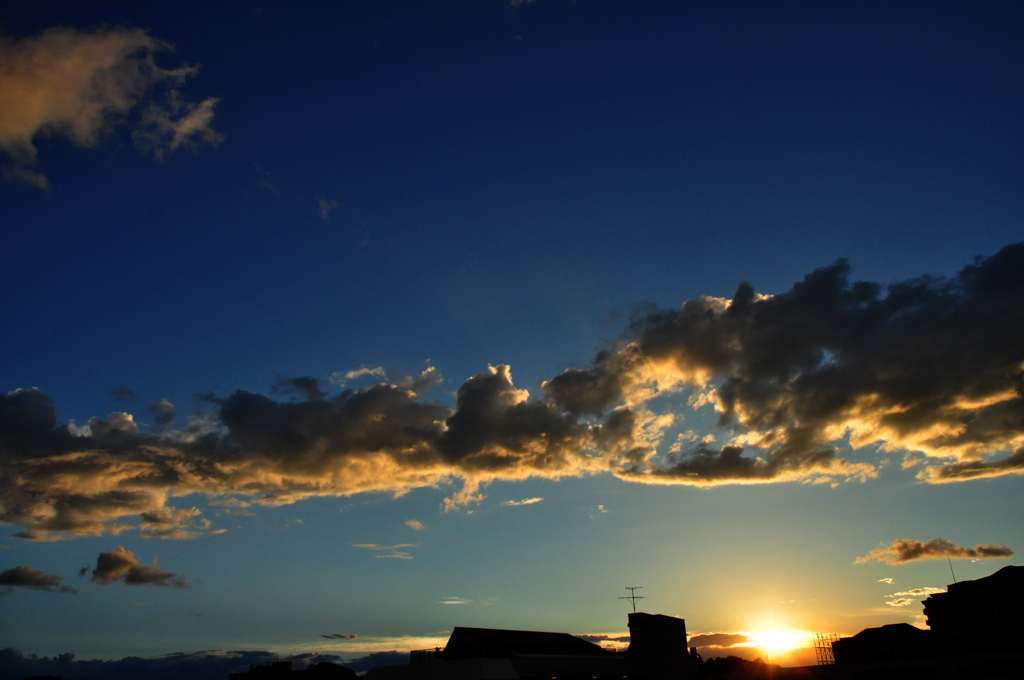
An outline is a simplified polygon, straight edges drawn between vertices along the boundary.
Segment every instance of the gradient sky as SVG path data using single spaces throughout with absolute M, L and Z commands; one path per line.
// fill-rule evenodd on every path
M 29 654 L 109 658 L 211 649 L 320 650 L 352 655 L 435 645 L 456 625 L 622 634 L 627 628 L 623 586 L 643 586 L 642 610 L 685 617 L 690 633 L 851 632 L 882 623 L 920 620 L 922 590 L 950 583 L 949 555 L 959 580 L 988 575 L 1024 551 L 1024 401 L 1021 396 L 1024 235 L 1024 12 L 1020 2 L 681 3 L 580 0 L 400 2 L 336 3 L 7 3 L 0 10 L 0 502 L 2 514 L 0 640 Z M 119 572 L 104 566 L 120 547 L 134 554 Z

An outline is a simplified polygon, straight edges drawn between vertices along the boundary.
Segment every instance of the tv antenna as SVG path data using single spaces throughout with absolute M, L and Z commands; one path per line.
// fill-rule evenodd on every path
M 645 599 L 644 596 L 639 596 L 635 595 L 635 590 L 643 588 L 641 587 L 625 587 L 625 589 L 630 591 L 631 595 L 629 596 L 623 596 L 616 599 L 626 599 L 631 601 L 633 608 L 633 613 L 636 613 L 636 601 L 640 599 Z
M 951 573 L 952 577 L 953 575 L 954 584 L 957 583 L 950 559 L 948 555 L 947 557 L 947 562 L 948 562 Z

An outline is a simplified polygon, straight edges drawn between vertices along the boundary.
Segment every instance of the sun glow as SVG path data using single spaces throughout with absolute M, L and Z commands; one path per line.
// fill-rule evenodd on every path
M 747 634 L 749 641 L 745 646 L 760 647 L 770 653 L 792 650 L 807 646 L 807 634 L 794 631 L 771 630 Z

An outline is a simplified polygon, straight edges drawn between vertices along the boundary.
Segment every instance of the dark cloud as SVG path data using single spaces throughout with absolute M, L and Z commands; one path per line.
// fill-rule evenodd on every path
M 153 538 L 159 538 L 182 539 L 193 538 L 211 529 L 211 521 L 200 518 L 201 511 L 196 508 L 180 509 L 168 507 L 163 507 L 155 510 L 140 513 L 139 531 L 141 536 Z M 219 529 L 216 533 L 224 531 Z
M 133 402 L 137 400 L 137 395 L 131 388 L 123 387 L 112 387 L 108 389 L 115 401 L 122 402 Z
M 713 405 L 720 413 L 720 425 L 735 438 L 717 450 L 704 444 L 657 461 L 650 450 L 620 469 L 624 478 L 655 483 L 711 484 L 810 479 L 866 478 L 876 473 L 873 465 L 851 463 L 836 456 L 836 442 L 847 438 L 854 449 L 872 445 L 922 452 L 938 463 L 926 465 L 919 475 L 923 481 L 938 482 L 1024 472 L 1024 378 L 1024 274 L 1024 244 L 1015 244 L 965 268 L 953 279 L 925 277 L 892 284 L 884 292 L 878 284 L 849 281 L 850 266 L 843 260 L 809 274 L 784 294 L 760 297 L 747 282 L 740 285 L 732 300 L 705 297 L 688 300 L 677 310 L 655 311 L 635 320 L 615 350 L 599 353 L 589 368 L 570 370 L 544 384 L 545 394 L 567 413 L 602 415 L 624 402 L 639 411 L 655 394 L 693 389 L 695 402 Z
M 194 510 L 170 507 L 170 499 L 196 493 L 210 498 L 243 496 L 250 503 L 282 505 L 310 497 L 380 492 L 399 496 L 412 489 L 460 483 L 443 502 L 447 510 L 482 500 L 485 486 L 495 480 L 551 479 L 610 471 L 626 480 L 643 483 L 703 485 L 797 481 L 834 484 L 876 476 L 874 449 L 911 451 L 924 463 L 918 477 L 929 484 L 1024 472 L 1024 280 L 1024 243 L 967 266 L 954 279 L 923 278 L 882 286 L 849 280 L 849 266 L 842 261 L 810 273 L 785 293 L 763 297 L 744 282 L 731 300 L 703 297 L 688 300 L 679 308 L 636 315 L 625 334 L 586 366 L 570 369 L 544 383 L 535 397 L 514 385 L 509 366 L 492 366 L 457 387 L 454 405 L 423 396 L 442 379 L 433 367 L 416 376 L 396 376 L 378 368 L 343 372 L 332 383 L 371 378 L 378 382 L 331 396 L 315 378 L 281 378 L 277 389 L 299 397 L 283 401 L 240 390 L 226 396 L 201 395 L 216 412 L 194 414 L 181 429 L 140 430 L 129 413 L 115 412 L 81 426 L 57 423 L 52 399 L 34 387 L 0 395 L 0 521 L 23 527 L 18 536 L 38 541 L 132 530 L 154 537 L 185 538 L 216 530 Z M 714 437 L 679 437 L 675 443 L 663 441 L 681 412 L 705 406 L 719 411 L 719 430 Z M 860 460 L 849 460 L 836 453 L 841 442 L 863 451 Z
M 320 389 L 320 380 L 313 377 L 294 377 L 290 378 L 279 376 L 273 390 L 279 393 L 300 395 L 311 401 L 316 401 L 324 398 L 328 394 Z
M 344 634 L 337 633 L 333 634 L 325 634 L 320 636 L 328 639 L 341 639 L 343 640 L 358 639 L 359 636 L 355 634 Z
M 28 566 L 19 566 L 0 572 L 0 596 L 11 593 L 14 587 L 20 587 L 51 592 L 72 593 L 78 592 L 72 587 L 61 585 L 63 578 L 59 576 L 47 574 Z
M 717 633 L 695 635 L 690 637 L 688 643 L 690 647 L 730 647 L 736 645 L 745 644 L 751 640 L 748 636 L 741 634 Z
M 15 678 L 50 676 L 79 680 L 135 680 L 139 678 L 188 678 L 192 680 L 223 680 L 233 673 L 245 673 L 250 666 L 267 665 L 275 661 L 284 660 L 293 662 L 295 671 L 317 663 L 330 662 L 363 672 L 373 666 L 408 663 L 408 652 L 399 656 L 399 652 L 383 652 L 348 661 L 339 656 L 331 654 L 306 653 L 283 656 L 267 651 L 218 650 L 170 654 L 155 658 L 126 657 L 118 660 L 77 660 L 71 652 L 52 657 L 26 656 L 14 648 L 0 649 L 0 677 Z
M 152 565 L 147 565 L 139 563 L 132 552 L 119 546 L 112 550 L 99 553 L 96 568 L 92 570 L 92 581 L 104 586 L 119 580 L 128 585 L 152 585 L 179 588 L 188 588 L 183 575 L 164 571 L 160 569 L 155 558 Z
M 175 406 L 166 399 L 162 399 L 149 405 L 146 410 L 153 415 L 155 422 L 160 425 L 168 425 L 173 421 L 175 413 Z
M 985 559 L 992 558 L 1006 558 L 1013 555 L 1013 551 L 1006 546 L 981 544 L 973 548 L 959 546 L 945 539 L 936 538 L 925 542 L 909 539 L 896 539 L 889 545 L 880 547 L 855 560 L 855 563 L 865 563 L 874 560 L 889 564 L 897 564 L 926 559 L 959 558 Z
M 573 636 L 596 644 L 602 642 L 630 642 L 630 636 L 612 636 L 604 634 L 577 634 Z

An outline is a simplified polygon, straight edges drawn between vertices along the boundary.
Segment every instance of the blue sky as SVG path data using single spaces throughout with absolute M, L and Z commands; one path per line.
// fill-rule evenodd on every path
M 0 634 L 25 653 L 112 657 L 210 649 L 378 651 L 468 625 L 614 633 L 626 630 L 622 586 L 643 585 L 648 611 L 685 616 L 692 632 L 851 631 L 893 620 L 917 621 L 920 606 L 886 607 L 885 594 L 948 583 L 944 559 L 853 560 L 895 540 L 945 540 L 923 556 L 956 558 L 957 578 L 982 577 L 1007 561 L 976 559 L 979 544 L 1021 551 L 1021 387 L 1019 246 L 1024 216 L 1024 13 L 1018 3 L 653 3 L 478 0 L 474 2 L 230 3 L 31 3 L 1 9 L 0 213 L 0 356 L 4 417 L 0 499 L 9 536 L 0 541 L 0 571 L 27 565 L 78 589 L 74 595 L 13 575 Z M 105 586 L 98 558 L 120 546 L 157 571 L 124 571 Z M 188 588 L 161 585 L 159 574 L 186 574 Z

